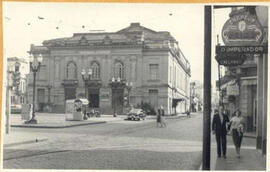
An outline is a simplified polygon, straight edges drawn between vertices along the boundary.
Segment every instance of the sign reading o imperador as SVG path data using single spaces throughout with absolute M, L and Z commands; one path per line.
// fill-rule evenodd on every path
M 222 32 L 222 38 L 224 42 L 225 45 L 236 46 L 245 46 L 256 45 L 260 45 L 263 39 L 263 28 L 259 21 L 258 20 L 256 15 L 252 15 L 247 11 L 245 11 L 240 13 L 232 15 L 226 22 L 223 27 Z

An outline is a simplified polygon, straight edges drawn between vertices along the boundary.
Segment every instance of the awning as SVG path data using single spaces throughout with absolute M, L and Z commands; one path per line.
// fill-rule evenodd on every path
M 185 99 L 184 98 L 181 98 L 177 99 L 173 99 L 172 102 L 172 107 L 176 107 L 176 106 L 178 102 L 185 101 Z

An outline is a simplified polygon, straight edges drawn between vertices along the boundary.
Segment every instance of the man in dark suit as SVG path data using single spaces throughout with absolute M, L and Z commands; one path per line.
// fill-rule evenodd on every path
M 221 146 L 222 148 L 223 157 L 226 159 L 226 154 L 227 142 L 226 137 L 227 133 L 227 129 L 226 126 L 228 122 L 229 124 L 229 119 L 227 115 L 224 115 L 222 107 L 219 107 L 219 111 L 215 110 L 213 119 L 212 124 L 212 130 L 214 135 L 215 133 L 217 145 L 217 151 L 218 157 L 221 157 Z

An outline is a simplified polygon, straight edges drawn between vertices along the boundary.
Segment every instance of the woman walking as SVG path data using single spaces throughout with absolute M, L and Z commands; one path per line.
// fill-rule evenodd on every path
M 233 116 L 231 120 L 230 121 L 230 126 L 232 134 L 232 136 L 236 151 L 238 159 L 239 157 L 240 159 L 240 149 L 243 135 L 244 129 L 244 120 L 242 116 L 241 117 L 241 112 L 240 110 L 236 110 L 234 113 L 234 118 Z
M 163 115 L 164 117 L 164 111 L 163 106 L 160 106 L 159 110 L 158 108 L 157 121 L 157 127 L 159 127 L 159 123 L 161 127 L 166 127 L 166 123 L 165 123 L 164 119 Z

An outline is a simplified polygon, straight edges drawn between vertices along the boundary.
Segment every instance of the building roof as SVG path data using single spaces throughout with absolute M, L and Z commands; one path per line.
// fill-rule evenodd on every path
M 47 52 L 52 48 L 64 47 L 62 48 L 81 46 L 88 46 L 94 48 L 102 48 L 105 46 L 113 46 L 117 47 L 122 46 L 141 46 L 144 50 L 148 51 L 157 50 L 165 50 L 163 49 L 169 50 L 178 61 L 180 65 L 181 65 L 186 69 L 188 74 L 190 74 L 190 65 L 188 61 L 178 46 L 178 43 L 173 36 L 169 32 L 165 31 L 155 31 L 140 25 L 140 23 L 132 23 L 127 27 L 122 29 L 116 32 L 110 32 L 88 33 L 74 33 L 72 37 L 67 37 L 48 40 L 43 41 L 43 46 L 35 46 L 31 45 L 31 49 L 30 52 L 34 53 L 38 53 Z
M 142 41 L 162 41 L 166 40 L 171 41 L 176 41 L 170 34 L 169 32 L 157 32 L 155 31 L 142 26 L 138 23 L 131 23 L 131 25 L 127 27 L 116 32 L 112 32 L 90 33 L 74 33 L 72 37 L 69 37 L 54 39 L 44 41 L 43 44 L 45 46 L 63 46 L 75 44 L 95 44 L 107 42 L 108 43 L 134 43 Z

